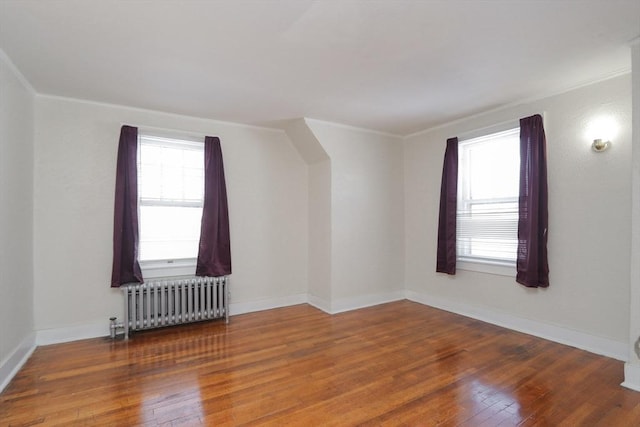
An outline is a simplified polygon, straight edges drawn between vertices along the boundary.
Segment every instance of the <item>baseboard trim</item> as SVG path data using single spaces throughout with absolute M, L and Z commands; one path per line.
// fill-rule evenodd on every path
M 640 392 L 640 365 L 627 362 L 624 367 L 624 381 L 621 385 L 632 390 Z
M 398 291 L 394 291 L 381 294 L 374 294 L 338 299 L 331 302 L 329 314 L 335 314 L 339 313 L 377 305 L 401 300 L 406 299 L 405 290 L 400 290 Z
M 434 297 L 412 291 L 407 291 L 407 299 L 423 304 L 492 324 L 552 341 L 616 359 L 622 361 L 626 361 L 628 357 L 628 344 L 621 342 L 550 324 L 494 311 L 488 309 L 456 302 L 442 298 Z
M 26 362 L 36 348 L 36 334 L 32 332 L 19 344 L 11 354 L 0 363 L 0 392 L 2 392 Z
M 272 309 L 294 305 L 307 303 L 308 299 L 307 294 L 297 294 L 293 295 L 253 301 L 238 303 L 230 303 L 229 312 L 231 316 L 236 315 Z
M 331 305 L 329 301 L 323 299 L 311 294 L 310 293 L 307 297 L 307 303 L 320 310 L 328 314 L 331 314 Z
M 329 314 L 335 314 L 405 299 L 503 327 L 623 361 L 628 359 L 628 344 L 549 324 L 493 311 L 488 309 L 456 302 L 411 291 L 394 291 L 382 294 L 375 294 L 350 298 L 345 298 L 329 302 L 310 294 L 300 294 L 239 303 L 230 303 L 230 316 L 307 303 Z M 40 330 L 31 336 L 30 343 L 26 339 L 0 367 L 0 384 L 6 385 L 35 348 L 35 346 L 54 344 L 92 338 L 109 336 L 108 319 L 103 322 L 60 328 Z M 625 368 L 625 387 L 640 390 L 640 366 L 627 364 Z
M 38 346 L 55 344 L 94 338 L 109 336 L 109 322 L 107 318 L 104 322 L 96 322 L 84 325 L 79 325 L 67 327 L 47 329 L 37 331 L 35 341 Z M 230 304 L 230 315 L 234 315 L 298 304 L 307 303 L 307 298 L 306 294 L 302 294 L 291 296 L 254 301 L 244 303 Z
M 79 325 L 66 327 L 38 330 L 36 334 L 36 343 L 38 346 L 55 344 L 93 338 L 108 336 L 109 334 L 109 320 L 107 319 L 103 322 L 96 322 L 83 325 Z

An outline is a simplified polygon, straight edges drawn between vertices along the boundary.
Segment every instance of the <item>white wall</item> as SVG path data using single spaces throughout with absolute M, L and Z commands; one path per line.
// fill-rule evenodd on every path
M 305 120 L 312 132 L 330 158 L 331 176 L 331 292 L 330 311 L 334 312 L 403 297 L 403 237 L 404 229 L 403 204 L 402 139 L 393 136 L 314 120 Z
M 35 147 L 35 207 L 34 222 L 35 244 L 35 329 L 40 330 L 55 329 L 38 342 L 64 340 L 53 332 L 65 330 L 74 338 L 108 332 L 108 318 L 113 315 L 123 318 L 123 304 L 121 292 L 109 288 L 112 259 L 113 209 L 117 146 L 121 124 L 162 128 L 221 137 L 229 201 L 233 271 L 231 278 L 231 313 L 305 300 L 307 288 L 307 168 L 284 132 L 148 111 L 44 96 L 37 96 L 36 102 Z
M 332 300 L 331 284 L 332 280 L 332 262 L 331 258 L 332 246 L 332 225 L 331 220 L 332 214 L 331 191 L 331 161 L 327 159 L 308 166 L 309 186 L 309 271 L 308 291 L 310 302 L 325 310 L 330 311 L 326 304 Z
M 631 85 L 630 76 L 626 75 L 542 100 L 477 116 L 406 138 L 404 155 L 405 167 L 406 286 L 411 298 L 513 327 L 573 343 L 577 340 L 582 347 L 625 359 L 629 327 L 629 289 L 630 217 Z M 502 122 L 535 114 L 544 112 L 548 149 L 549 211 L 549 240 L 550 288 L 534 290 L 518 285 L 513 278 L 460 270 L 455 277 L 435 273 L 438 209 L 442 163 L 446 139 Z M 598 135 L 585 135 L 591 122 L 601 116 L 612 116 L 619 127 L 611 148 L 603 153 L 594 153 L 589 142 Z M 563 338 L 565 331 L 574 331 Z
M 308 302 L 326 311 L 331 311 L 328 305 L 331 300 L 331 244 L 332 236 L 331 213 L 331 160 L 309 127 L 305 119 L 295 119 L 284 123 L 284 128 L 292 143 L 308 166 L 308 283 Z
M 33 345 L 33 238 L 32 227 L 33 205 L 33 143 L 34 95 L 32 90 L 2 51 L 0 51 L 0 391 Z
M 631 199 L 632 203 L 631 212 L 632 217 L 631 234 L 632 243 L 630 257 L 630 284 L 629 303 L 630 307 L 629 328 L 629 350 L 628 361 L 625 366 L 625 378 L 624 385 L 640 392 L 640 37 L 633 41 L 631 46 L 632 58 L 632 106 L 633 116 L 632 169 L 631 180 L 632 184 Z

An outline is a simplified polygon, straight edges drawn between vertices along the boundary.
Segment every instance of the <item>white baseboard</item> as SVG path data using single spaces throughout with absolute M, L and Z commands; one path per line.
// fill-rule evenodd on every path
M 335 314 L 358 309 L 396 301 L 406 299 L 405 290 L 400 290 L 398 291 L 394 291 L 381 294 L 373 294 L 347 298 L 343 298 L 332 301 L 330 305 L 330 311 L 326 311 L 331 314 Z
M 412 291 L 407 291 L 407 299 L 423 304 L 510 329 L 553 341 L 562 344 L 571 346 L 597 354 L 623 361 L 628 359 L 628 344 L 555 325 L 498 312 L 485 308 L 465 304 L 441 298 L 429 296 Z
M 105 319 L 104 321 L 66 327 L 38 330 L 36 334 L 36 342 L 37 346 L 54 344 L 92 338 L 108 336 L 110 334 L 109 325 L 109 320 Z
M 36 342 L 37 346 L 54 344 L 107 336 L 110 334 L 109 324 L 109 320 L 105 318 L 105 321 L 73 326 L 40 330 L 36 331 Z M 230 315 L 241 314 L 255 311 L 259 311 L 291 305 L 299 304 L 308 302 L 305 294 L 254 301 L 244 303 L 230 304 Z
M 307 303 L 308 301 L 307 294 L 296 294 L 294 295 L 266 299 L 239 303 L 230 303 L 229 309 L 229 313 L 231 316 L 241 314 L 259 311 L 288 306 Z
M 307 303 L 319 309 L 328 314 L 331 314 L 331 306 L 330 302 L 324 299 L 323 299 L 311 294 L 308 294 L 307 299 Z
M 636 391 L 640 391 L 640 365 L 627 362 L 624 367 L 624 381 L 621 385 L 625 387 Z
M 21 368 L 26 362 L 36 348 L 36 335 L 32 332 L 19 344 L 11 354 L 0 363 L 0 392 L 2 392 Z
M 386 293 L 339 299 L 330 302 L 310 294 L 300 294 L 239 303 L 230 303 L 230 315 L 235 315 L 306 303 L 311 305 L 329 314 L 334 314 L 404 299 L 409 300 L 507 328 L 623 361 L 628 359 L 628 344 L 546 323 L 494 311 L 489 309 L 456 302 L 411 291 L 395 291 Z M 14 354 L 0 365 L 0 381 L 2 381 L 25 354 L 32 352 L 35 345 L 46 345 L 105 336 L 109 335 L 108 318 L 103 322 L 37 331 L 31 343 L 31 349 L 27 351 L 28 344 L 21 344 Z M 640 366 L 627 364 L 625 371 L 629 370 L 629 375 L 622 384 L 630 388 L 640 387 Z

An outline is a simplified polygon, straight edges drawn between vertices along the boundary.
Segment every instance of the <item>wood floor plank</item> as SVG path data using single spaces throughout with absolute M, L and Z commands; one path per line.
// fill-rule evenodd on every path
M 295 425 L 434 426 L 640 426 L 640 394 L 621 387 L 623 364 L 614 360 L 407 301 L 402 301 L 330 316 L 310 306 L 301 305 L 231 317 L 231 323 L 210 322 L 137 333 L 128 341 L 103 338 L 39 347 L 0 396 L 0 425 L 185 426 Z

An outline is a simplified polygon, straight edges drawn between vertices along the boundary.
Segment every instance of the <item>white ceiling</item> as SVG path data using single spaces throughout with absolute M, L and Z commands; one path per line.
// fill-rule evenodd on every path
M 631 70 L 629 42 L 640 35 L 640 0 L 392 1 L 352 1 L 266 0 L 260 1 L 120 0 L 0 0 L 0 46 L 38 93 L 77 98 L 249 124 L 270 125 L 293 118 L 307 117 L 397 134 L 405 135 L 488 109 L 562 91 Z

